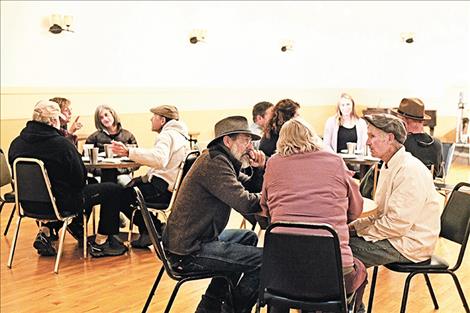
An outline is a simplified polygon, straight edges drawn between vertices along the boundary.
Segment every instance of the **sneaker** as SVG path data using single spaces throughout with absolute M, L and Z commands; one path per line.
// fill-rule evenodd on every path
M 67 227 L 67 231 L 80 243 L 82 243 L 84 234 L 83 225 L 82 221 L 79 220 L 81 219 L 76 218 L 72 220 L 72 221 Z
M 37 235 L 35 240 L 33 244 L 33 246 L 41 256 L 54 256 L 56 255 L 56 251 L 54 247 L 50 238 L 45 235 L 41 230 Z
M 142 249 L 146 249 L 152 244 L 150 239 L 149 234 L 145 233 L 141 233 L 138 239 L 131 242 L 131 246 L 134 248 Z
M 117 256 L 124 254 L 128 249 L 127 248 L 127 247 L 122 244 L 121 244 L 116 241 L 110 240 L 108 239 L 105 243 L 100 245 L 93 241 L 88 243 L 90 248 L 90 254 L 94 257 Z

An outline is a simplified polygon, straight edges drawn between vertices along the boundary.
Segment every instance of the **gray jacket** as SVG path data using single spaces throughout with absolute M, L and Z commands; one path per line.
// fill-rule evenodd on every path
M 252 193 L 248 190 L 260 190 L 262 184 L 263 170 L 257 168 L 253 170 L 253 175 L 250 177 L 240 172 L 240 162 L 234 158 L 225 146 L 217 144 L 204 151 L 192 167 L 185 178 L 178 193 L 175 204 L 164 231 L 163 238 L 166 249 L 172 253 L 180 255 L 187 255 L 196 252 L 200 249 L 201 243 L 215 241 L 227 225 L 232 208 L 241 213 L 255 213 L 261 210 L 259 205 L 260 195 L 256 193 Z

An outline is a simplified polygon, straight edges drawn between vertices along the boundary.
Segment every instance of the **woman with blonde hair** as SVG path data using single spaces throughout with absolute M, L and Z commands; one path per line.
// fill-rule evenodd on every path
M 271 117 L 267 123 L 265 127 L 264 133 L 262 138 L 260 142 L 259 149 L 263 151 L 268 158 L 275 152 L 276 146 L 277 141 L 279 136 L 279 132 L 283 124 L 292 118 L 298 116 L 299 114 L 300 105 L 296 102 L 290 99 L 283 99 L 276 104 L 272 110 Z
M 342 93 L 336 107 L 336 114 L 328 119 L 325 125 L 323 136 L 323 142 L 335 152 L 339 153 L 343 150 L 347 149 L 347 142 L 353 142 L 357 143 L 356 149 L 360 151 L 365 151 L 367 138 L 367 123 L 356 114 L 355 107 L 355 103 L 352 97 L 346 93 Z
M 321 141 L 313 129 L 306 122 L 299 118 L 293 118 L 282 126 L 277 143 L 277 152 L 267 161 L 260 203 L 264 214 L 274 222 L 284 221 L 291 222 L 324 223 L 330 224 L 337 232 L 339 237 L 346 291 L 350 294 L 356 291 L 358 305 L 362 304 L 362 296 L 366 283 L 367 273 L 363 264 L 357 259 L 353 257 L 349 242 L 348 223 L 358 218 L 362 212 L 363 201 L 358 186 L 352 179 L 352 174 L 346 167 L 341 157 L 324 149 Z M 283 312 L 279 307 L 272 312 Z

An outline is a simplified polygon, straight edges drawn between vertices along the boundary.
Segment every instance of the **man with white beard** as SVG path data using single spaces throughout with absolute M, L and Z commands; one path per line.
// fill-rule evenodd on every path
M 233 291 L 234 312 L 250 312 L 257 299 L 259 280 L 259 272 L 262 261 L 262 249 L 256 247 L 258 239 L 254 231 L 243 229 L 225 230 L 232 208 L 243 214 L 253 214 L 260 211 L 260 195 L 249 190 L 260 190 L 264 173 L 265 157 L 264 152 L 253 149 L 252 141 L 260 138 L 249 130 L 246 118 L 242 116 L 230 116 L 215 124 L 215 137 L 209 144 L 187 174 L 178 193 L 173 210 L 163 234 L 164 244 L 173 267 L 180 272 L 213 271 L 233 272 L 233 283 L 235 287 Z M 225 279 L 213 278 L 196 310 L 197 313 L 219 313 L 226 308 L 228 291 Z M 253 166 L 253 173 L 250 177 L 240 172 L 241 167 Z

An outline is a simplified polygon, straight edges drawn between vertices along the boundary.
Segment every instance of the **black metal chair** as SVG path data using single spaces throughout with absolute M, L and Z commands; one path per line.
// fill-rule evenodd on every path
M 146 205 L 142 194 L 138 188 L 134 187 L 136 193 L 139 206 L 155 252 L 158 258 L 162 261 L 162 265 L 143 308 L 142 313 L 146 312 L 155 293 L 164 271 L 166 272 L 169 277 L 177 282 L 169 299 L 164 312 L 166 313 L 170 312 L 171 307 L 182 284 L 189 281 L 211 278 L 222 278 L 226 280 L 228 284 L 231 305 L 233 304 L 232 295 L 233 286 L 228 273 L 216 272 L 205 272 L 183 273 L 174 270 L 169 262 L 160 237 L 157 232 L 149 211 Z
M 260 307 L 267 305 L 270 313 L 270 305 L 285 309 L 290 308 L 312 311 L 339 312 L 348 312 L 348 305 L 344 282 L 339 238 L 335 230 L 327 224 L 297 223 L 280 222 L 271 224 L 267 229 L 265 236 L 258 302 L 256 312 L 260 313 Z M 349 306 L 353 309 L 355 302 L 355 293 L 351 298 Z
M 459 254 L 454 266 L 450 268 L 446 260 L 434 254 L 429 261 L 418 263 L 394 263 L 383 265 L 388 269 L 396 272 L 409 273 L 406 279 L 403 294 L 400 313 L 405 313 L 411 279 L 418 274 L 423 274 L 436 311 L 439 307 L 428 274 L 447 274 L 452 276 L 456 287 L 466 312 L 470 312 L 468 304 L 458 279 L 455 273 L 461 265 L 464 255 L 470 232 L 470 190 L 463 191 L 459 189 L 463 187 L 469 188 L 470 184 L 461 182 L 455 186 L 441 216 L 441 228 L 440 237 L 454 242 L 461 245 Z M 373 270 L 373 275 L 370 290 L 368 309 L 368 313 L 372 312 L 374 294 L 378 270 L 376 265 Z
M 64 240 L 66 232 L 66 228 L 77 214 L 64 211 L 60 212 L 57 207 L 51 188 L 51 184 L 48 177 L 47 172 L 42 161 L 34 158 L 16 158 L 13 165 L 15 192 L 15 201 L 18 212 L 18 218 L 17 225 L 13 239 L 7 266 L 11 269 L 19 231 L 22 218 L 27 217 L 42 221 L 63 221 L 62 231 L 60 237 L 59 245 L 54 268 L 54 272 L 58 273 L 60 259 L 62 253 Z
M 185 158 L 180 164 L 178 172 L 172 192 L 172 196 L 169 203 L 158 203 L 146 202 L 146 205 L 149 210 L 154 211 L 163 215 L 166 222 L 169 215 L 174 204 L 175 199 L 180 186 L 182 181 L 197 158 L 200 154 L 200 151 L 196 150 L 192 150 L 187 154 Z M 132 241 L 131 240 L 133 224 L 133 221 L 136 210 L 133 210 L 129 225 L 128 242 Z
M 2 187 L 12 183 L 12 179 L 10 170 L 6 160 L 6 158 L 2 149 L 0 149 L 1 154 L 0 159 L 1 179 L 0 183 L 0 187 Z M 8 203 L 13 204 L 15 203 L 15 195 L 14 190 L 10 192 L 6 192 L 3 196 L 0 196 L 0 213 L 2 210 L 4 205 Z M 10 214 L 4 233 L 5 237 L 7 235 L 10 225 L 14 215 L 15 209 L 15 205 L 14 205 Z

